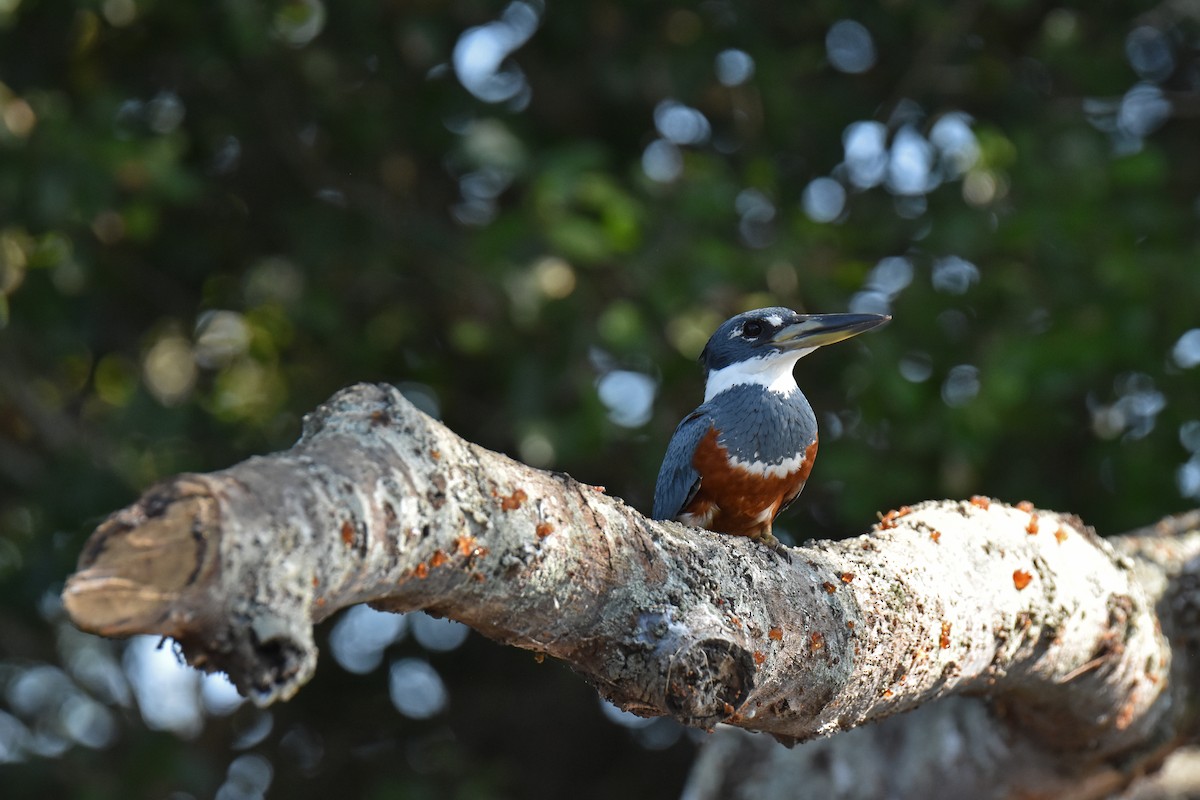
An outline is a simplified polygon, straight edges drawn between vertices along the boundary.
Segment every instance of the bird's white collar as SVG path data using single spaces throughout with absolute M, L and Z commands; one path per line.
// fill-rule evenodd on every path
M 711 371 L 707 378 L 705 392 L 705 402 L 709 401 L 722 392 L 739 385 L 759 385 L 774 393 L 787 396 L 798 389 L 792 372 L 797 360 L 817 349 L 816 347 L 790 351 L 776 352 L 757 358 L 736 362 L 720 369 Z

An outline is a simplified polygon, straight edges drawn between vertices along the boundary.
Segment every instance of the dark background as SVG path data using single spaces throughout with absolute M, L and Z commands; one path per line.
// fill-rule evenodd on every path
M 862 533 L 886 509 L 924 499 L 978 493 L 1079 514 L 1103 533 L 1116 533 L 1197 504 L 1200 483 L 1200 22 L 1188 4 L 991 2 L 772 3 L 227 2 L 8 0 L 0 3 L 0 777 L 6 797 L 317 797 L 420 798 L 677 796 L 697 738 L 664 722 L 612 721 L 588 686 L 559 665 L 472 636 L 446 653 L 399 634 L 374 648 L 380 667 L 352 675 L 326 654 L 315 679 L 295 700 L 264 712 L 197 705 L 198 684 L 184 672 L 173 690 L 146 689 L 145 663 L 169 673 L 170 647 L 122 656 L 122 646 L 74 633 L 55 600 L 91 528 L 155 480 L 183 470 L 208 471 L 291 444 L 304 412 L 353 381 L 395 382 L 466 438 L 598 485 L 646 510 L 667 437 L 703 391 L 695 357 L 710 331 L 729 314 L 767 304 L 812 311 L 890 310 L 891 326 L 804 359 L 796 374 L 822 420 L 822 450 L 805 495 L 779 524 L 794 541 Z M 422 720 L 400 712 L 388 689 L 401 660 L 419 659 L 446 689 L 445 707 Z M 191 724 L 144 721 L 163 698 L 190 702 Z

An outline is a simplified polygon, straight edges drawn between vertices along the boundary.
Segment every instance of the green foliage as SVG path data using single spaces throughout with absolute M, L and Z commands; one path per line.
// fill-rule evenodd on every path
M 22 664 L 54 661 L 52 598 L 93 524 L 155 480 L 182 470 L 209 470 L 291 443 L 303 413 L 346 383 L 395 381 L 430 402 L 463 437 L 604 486 L 645 510 L 669 432 L 702 393 L 694 355 L 726 315 L 765 303 L 832 312 L 863 301 L 884 257 L 907 258 L 912 279 L 884 300 L 896 318 L 888 328 L 805 359 L 796 374 L 822 418 L 822 452 L 808 489 L 782 525 L 797 539 L 861 533 L 886 508 L 927 498 L 978 493 L 1075 513 L 1113 533 L 1191 506 L 1182 465 L 1200 468 L 1198 368 L 1173 350 L 1200 321 L 1200 162 L 1195 157 L 1197 84 L 1196 17 L 1143 19 L 1140 4 L 1046 8 L 1023 2 L 947 5 L 926 0 L 859 9 L 876 57 L 865 71 L 839 71 L 824 37 L 846 11 L 840 4 L 571 4 L 296 2 L 167 3 L 144 0 L 0 1 L 0 608 L 0 690 L 10 691 Z M 386 702 L 347 702 L 379 689 L 378 677 L 320 680 L 285 710 L 260 750 L 275 759 L 289 725 L 319 729 L 330 755 L 312 783 L 276 776 L 291 796 L 310 796 L 353 770 L 364 797 L 524 796 L 522 771 L 542 770 L 541 796 L 564 792 L 599 749 L 613 766 L 579 794 L 675 792 L 687 747 L 649 756 L 601 718 L 573 680 L 553 681 L 555 697 L 573 697 L 561 730 L 486 717 L 557 745 L 577 735 L 578 750 L 555 763 L 508 743 L 464 734 L 485 705 L 545 680 L 523 663 L 440 722 L 402 722 Z M 66 741 L 61 771 L 39 757 L 10 768 L 18 796 L 211 794 L 224 777 L 241 717 L 216 721 L 193 743 L 146 732 L 124 711 L 110 759 Z M 973 155 L 931 150 L 936 184 L 909 194 L 890 184 L 856 185 L 846 162 L 848 125 L 882 122 L 890 146 L 911 135 L 928 145 L 940 121 L 968 113 Z M 503 102 L 485 102 L 458 81 L 451 59 L 465 32 L 525 9 L 538 27 L 500 68 L 519 89 Z M 626 428 L 602 398 L 603 378 L 619 369 L 650 376 L 657 390 L 648 420 Z M 424 773 L 353 749 L 440 746 L 470 767 Z M 813 180 L 832 176 L 845 191 L 844 207 L 827 222 L 804 207 Z M 478 644 L 451 697 L 507 657 Z M 688 138 L 695 115 L 669 136 L 666 100 L 701 114 L 709 132 Z M 750 59 L 752 74 L 720 82 L 718 56 L 734 47 Z M 535 717 L 548 705 L 541 697 L 511 713 Z M 325 720 L 316 711 L 331 704 L 357 709 Z M 639 773 L 627 765 L 658 762 L 670 767 Z

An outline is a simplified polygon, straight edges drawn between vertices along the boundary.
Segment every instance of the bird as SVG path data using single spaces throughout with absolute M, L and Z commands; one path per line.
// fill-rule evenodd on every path
M 871 313 L 801 314 L 781 306 L 742 312 L 719 325 L 699 356 L 705 375 L 705 401 L 679 423 L 667 447 L 657 479 L 652 516 L 657 520 L 675 520 L 691 526 L 759 541 L 786 557 L 786 550 L 771 532 L 775 517 L 799 496 L 811 471 L 818 448 L 817 421 L 813 409 L 794 379 L 793 370 L 798 360 L 822 346 L 841 341 L 889 322 L 891 316 Z

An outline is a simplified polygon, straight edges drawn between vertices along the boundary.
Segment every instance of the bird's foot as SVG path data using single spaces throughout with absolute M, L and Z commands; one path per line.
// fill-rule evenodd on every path
M 757 540 L 768 547 L 779 557 L 789 564 L 792 562 L 792 555 L 788 547 L 775 537 L 770 531 L 760 534 Z

